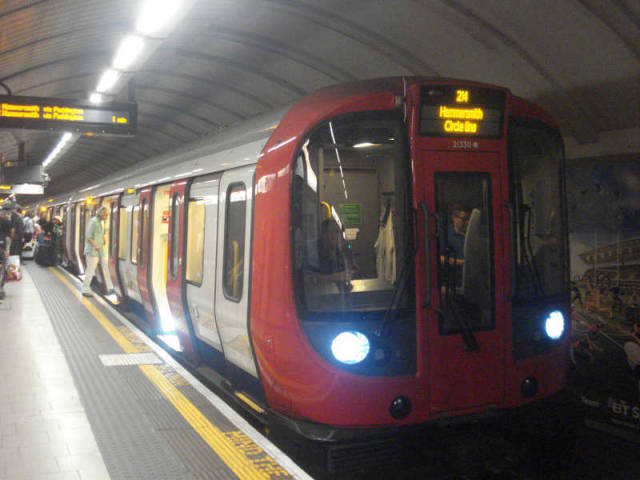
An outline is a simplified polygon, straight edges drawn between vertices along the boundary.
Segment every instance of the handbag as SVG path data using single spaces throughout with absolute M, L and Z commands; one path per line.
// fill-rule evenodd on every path
M 5 275 L 6 281 L 19 281 L 22 279 L 22 275 L 20 259 L 20 255 L 12 255 L 8 257 Z

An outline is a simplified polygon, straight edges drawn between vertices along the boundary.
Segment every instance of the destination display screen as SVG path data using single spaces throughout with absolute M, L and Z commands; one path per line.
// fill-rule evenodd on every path
M 1 95 L 0 100 L 0 128 L 11 128 L 90 133 L 97 135 L 135 135 L 137 124 L 137 103 L 107 103 L 94 105 L 71 99 L 36 97 L 12 96 Z
M 504 91 L 476 87 L 448 85 L 425 86 L 421 91 L 422 100 L 420 116 L 419 132 L 421 136 L 443 137 L 458 136 L 467 136 L 481 138 L 500 138 L 502 134 L 502 129 L 505 105 L 505 95 Z

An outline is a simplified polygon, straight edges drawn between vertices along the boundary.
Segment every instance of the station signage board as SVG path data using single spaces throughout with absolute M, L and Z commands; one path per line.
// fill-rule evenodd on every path
M 20 184 L 16 185 L 0 185 L 0 194 L 8 194 L 31 195 L 40 195 L 44 194 L 44 189 L 43 185 L 39 184 Z
M 61 131 L 99 135 L 135 135 L 137 126 L 137 104 L 133 102 L 92 104 L 75 99 L 66 99 L 46 97 L 33 97 L 0 95 L 0 128 L 27 129 L 50 131 Z

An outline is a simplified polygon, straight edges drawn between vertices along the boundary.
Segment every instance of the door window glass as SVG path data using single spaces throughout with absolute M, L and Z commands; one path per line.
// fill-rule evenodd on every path
M 76 243 L 75 247 L 77 251 L 82 255 L 84 247 L 84 232 L 83 228 L 84 224 L 84 214 L 83 207 L 80 203 L 75 206 L 75 220 L 74 229 L 75 235 L 74 239 Z
M 139 253 L 139 261 L 140 267 L 145 268 L 146 259 L 148 254 L 148 235 L 149 219 L 148 204 L 146 199 L 143 199 L 141 207 L 141 211 L 140 232 L 141 247 Z
M 138 256 L 137 254 L 138 250 L 139 228 L 139 206 L 135 204 L 131 217 L 132 224 L 131 247 L 131 252 L 130 250 L 132 264 L 137 264 L 138 260 Z
M 113 201 L 110 205 L 109 224 L 107 239 L 109 246 L 110 256 L 115 256 L 116 252 L 117 242 L 118 238 L 117 233 L 117 215 L 118 207 L 117 202 Z
M 224 257 L 223 263 L 224 275 L 223 286 L 225 295 L 230 299 L 239 302 L 242 296 L 243 282 L 245 238 L 246 204 L 247 199 L 246 192 L 246 188 L 244 184 L 231 184 L 227 190 L 225 224 Z
M 128 212 L 127 207 L 119 207 L 118 245 L 118 259 L 125 260 L 126 252 L 127 231 L 128 219 Z
M 490 329 L 494 327 L 493 306 L 493 288 L 490 189 L 489 175 L 485 173 L 447 172 L 436 172 L 435 177 L 438 235 L 438 281 L 441 303 L 440 331 L 444 334 Z
M 181 209 L 180 194 L 176 193 L 172 198 L 171 207 L 171 239 L 170 272 L 172 280 L 176 280 L 178 275 L 179 254 L 180 232 L 180 226 L 181 218 L 180 211 Z
M 186 280 L 197 285 L 201 285 L 203 276 L 204 245 L 205 237 L 205 203 L 203 198 L 190 199 L 188 209 L 187 245 L 186 258 Z

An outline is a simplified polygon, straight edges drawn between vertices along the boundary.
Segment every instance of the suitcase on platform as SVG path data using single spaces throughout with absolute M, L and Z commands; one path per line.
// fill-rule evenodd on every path
M 37 246 L 34 259 L 36 263 L 41 266 L 45 266 L 46 267 L 54 265 L 54 249 L 52 244 L 48 243 L 42 243 Z

